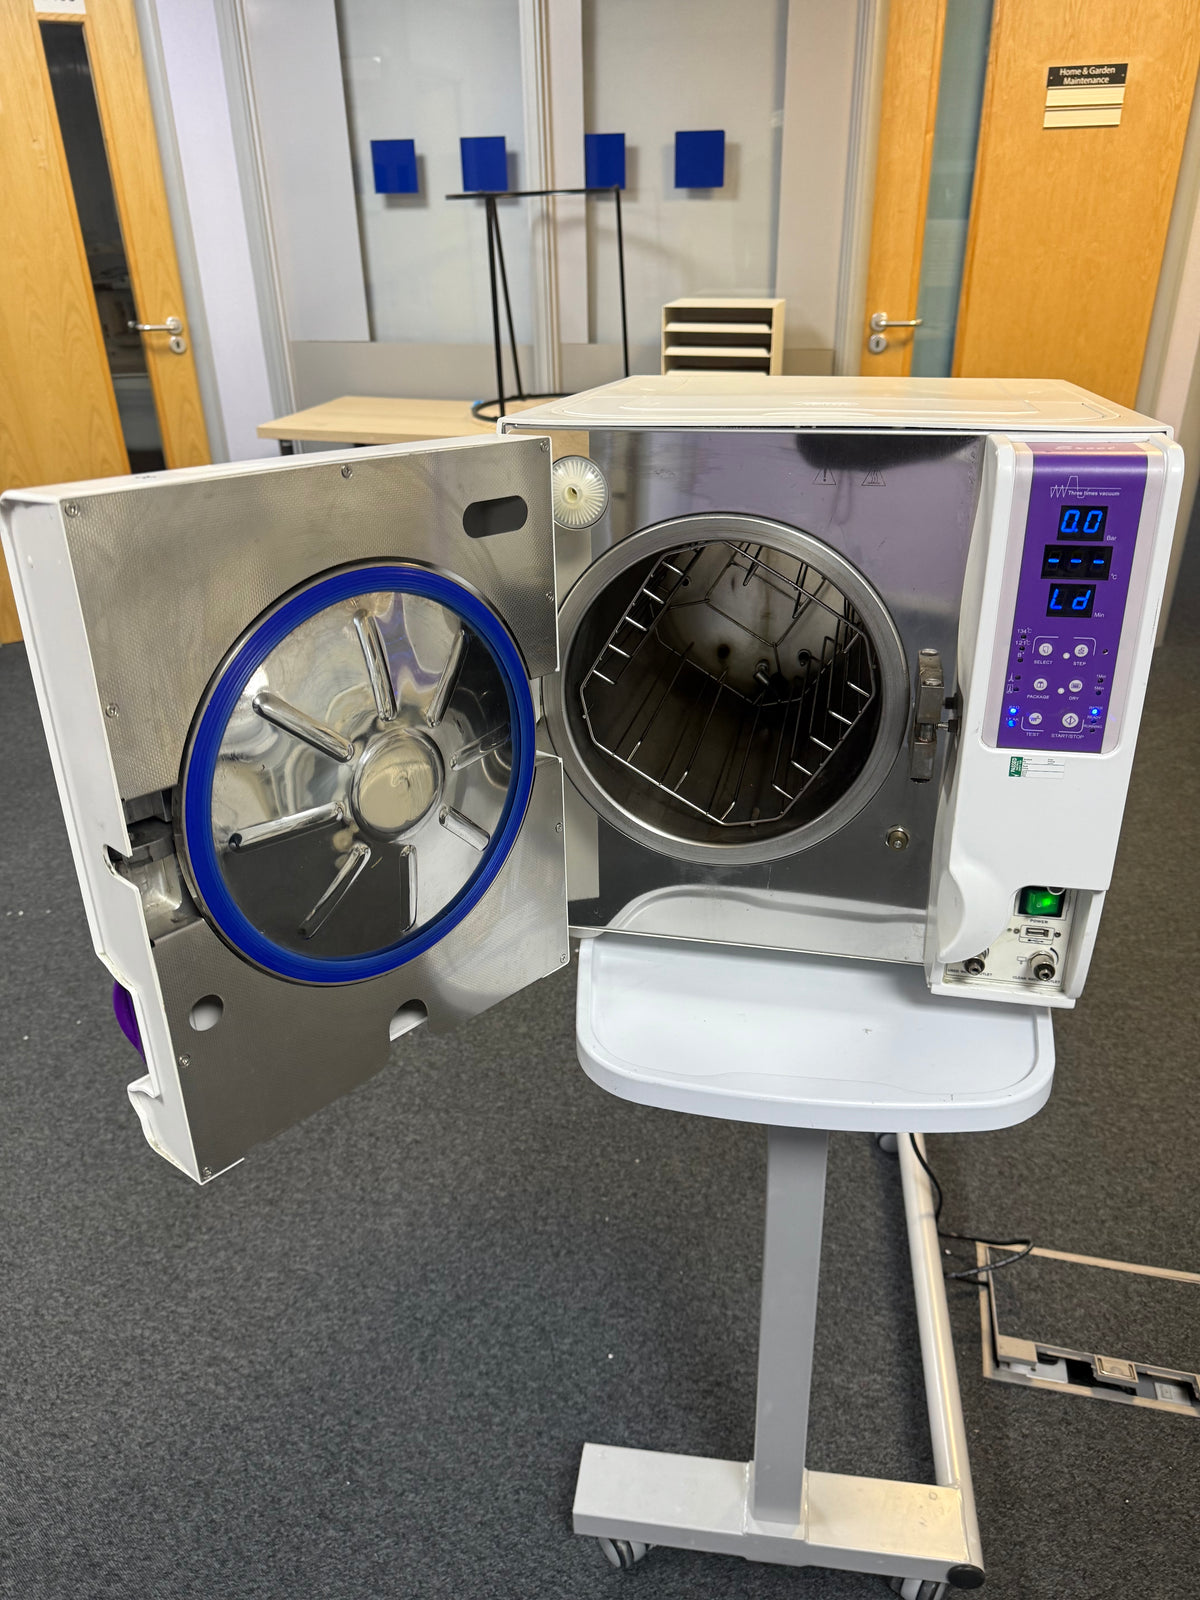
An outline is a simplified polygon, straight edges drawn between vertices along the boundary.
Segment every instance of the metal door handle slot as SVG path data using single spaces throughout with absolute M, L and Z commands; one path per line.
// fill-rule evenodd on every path
M 578 690 L 585 727 L 595 747 L 676 803 L 723 829 L 778 825 L 826 780 L 835 784 L 842 755 L 852 760 L 879 693 L 877 660 L 860 620 L 841 592 L 809 564 L 762 545 L 712 541 L 661 557 L 635 591 L 584 674 Z

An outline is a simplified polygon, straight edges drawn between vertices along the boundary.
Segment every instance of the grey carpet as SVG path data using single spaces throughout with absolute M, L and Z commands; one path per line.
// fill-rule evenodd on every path
M 997 1323 L 1002 1333 L 1087 1354 L 1102 1355 L 1191 1373 L 1200 1368 L 1200 1284 L 1134 1274 L 1127 1271 L 1035 1256 L 1018 1271 L 1003 1270 L 994 1275 Z
M 36 1600 L 454 1597 L 781 1596 L 850 1600 L 886 1594 L 880 1580 L 660 1550 L 632 1575 L 615 1574 L 569 1527 L 574 1474 L 584 1439 L 745 1458 L 751 1446 L 763 1149 L 760 1130 L 630 1107 L 591 1086 L 573 1060 L 573 973 L 559 974 L 449 1037 L 402 1040 L 383 1075 L 201 1192 L 146 1148 L 123 1090 L 139 1064 L 111 1023 L 106 976 L 92 956 L 21 647 L 0 649 L 0 1380 L 0 1596 Z M 1199 643 L 1160 652 L 1113 897 L 1085 1002 L 1058 1025 L 1060 1076 L 1048 1110 L 1012 1132 L 930 1141 L 954 1226 L 1029 1231 L 1059 1249 L 1197 1267 L 1195 1081 Z M 1200 1423 L 1013 1389 L 980 1379 L 976 1292 L 962 1286 L 951 1297 L 990 1582 L 996 1600 L 1188 1596 L 1200 1589 L 1195 1503 Z M 864 1137 L 835 1136 L 832 1153 L 811 1446 L 813 1466 L 887 1476 L 930 1473 L 896 1166 Z

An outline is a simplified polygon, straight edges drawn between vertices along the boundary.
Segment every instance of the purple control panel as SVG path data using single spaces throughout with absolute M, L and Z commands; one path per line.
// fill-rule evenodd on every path
M 1147 476 L 1146 455 L 1124 448 L 1083 453 L 1078 447 L 1035 447 L 1031 490 L 997 742 L 1003 749 L 1101 751 Z

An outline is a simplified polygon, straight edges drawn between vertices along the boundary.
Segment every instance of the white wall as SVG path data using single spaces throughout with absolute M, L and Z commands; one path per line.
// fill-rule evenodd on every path
M 1195 93 L 1182 157 L 1137 398 L 1138 408 L 1171 424 L 1185 452 L 1185 478 L 1157 642 L 1164 640 L 1200 478 L 1200 93 Z
M 840 257 L 844 230 L 859 7 L 849 3 L 831 5 L 828 0 L 789 0 L 775 293 L 786 298 L 785 372 L 832 372 L 837 320 Z
M 209 359 L 215 379 L 219 426 L 210 425 L 210 438 L 224 437 L 224 459 L 241 460 L 278 454 L 276 442 L 257 438 L 256 426 L 275 415 L 242 200 L 213 0 L 156 0 L 156 22 L 202 304 Z
M 459 137 L 503 135 L 508 143 L 510 187 L 526 183 L 518 0 L 336 0 L 372 334 L 374 340 L 461 343 L 485 342 L 491 338 L 490 301 L 483 203 L 476 201 L 446 202 L 445 195 L 462 191 Z M 510 290 L 519 341 L 530 339 L 529 213 L 526 202 L 507 202 L 499 207 Z M 414 197 L 375 194 L 370 149 L 372 138 L 414 138 L 422 193 Z
M 244 183 L 257 165 L 263 180 L 250 239 L 269 357 L 290 366 L 297 405 L 352 392 L 477 395 L 492 388 L 486 244 L 480 203 L 444 200 L 460 187 L 459 136 L 501 133 L 509 140 L 511 182 L 526 182 L 531 84 L 522 85 L 522 24 L 528 58 L 531 16 L 549 27 L 550 78 L 538 111 L 551 125 L 555 181 L 581 176 L 580 130 L 626 132 L 629 158 L 625 213 L 633 370 L 656 370 L 661 305 L 682 293 L 783 294 L 790 300 L 785 370 L 829 371 L 842 225 L 857 13 L 862 6 L 817 0 L 363 0 L 156 0 L 173 39 L 174 85 L 190 156 L 197 229 L 214 228 L 209 273 L 247 274 L 242 244 L 225 257 L 217 226 L 225 210 L 232 235 L 240 227 L 221 83 L 201 88 L 216 66 L 208 18 L 215 6 L 230 73 L 229 19 L 240 14 L 256 138 L 239 133 L 244 100 L 236 100 L 233 137 Z M 588 202 L 588 251 L 580 256 L 569 206 L 560 211 L 556 245 L 563 383 L 603 381 L 619 371 L 619 323 L 611 201 Z M 728 140 L 727 185 L 705 197 L 673 189 L 673 142 L 676 129 L 723 126 Z M 514 311 L 523 347 L 534 337 L 528 203 L 502 207 Z M 423 193 L 414 199 L 374 195 L 369 140 L 389 136 L 416 140 Z M 229 352 L 254 347 L 253 332 L 218 310 L 213 333 Z M 260 390 L 242 406 L 248 420 L 272 413 Z
M 624 214 L 630 342 L 657 340 L 663 303 L 684 295 L 759 296 L 774 293 L 778 189 L 785 60 L 787 0 L 583 0 L 585 126 L 592 132 L 625 132 L 627 145 L 627 185 Z M 589 265 L 593 341 L 615 341 L 620 335 L 612 208 L 598 200 L 591 205 Z M 726 186 L 703 196 L 674 188 L 674 136 L 677 130 L 724 128 L 726 135 Z
M 242 8 L 271 232 L 278 267 L 287 337 L 292 340 L 356 340 L 370 337 L 342 82 L 334 0 L 244 0 Z

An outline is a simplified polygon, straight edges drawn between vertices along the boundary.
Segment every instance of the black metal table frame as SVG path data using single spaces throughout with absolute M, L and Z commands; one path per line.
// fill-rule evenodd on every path
M 479 417 L 485 406 L 498 405 L 498 418 L 506 415 L 499 295 L 502 290 L 516 393 L 509 397 L 516 400 L 557 398 L 557 395 L 528 395 L 523 386 L 496 201 L 506 199 L 612 194 L 615 205 L 619 289 L 624 375 L 630 376 L 621 192 L 620 186 L 584 187 L 527 190 L 476 191 L 446 195 L 447 200 L 480 200 L 485 202 L 494 358 L 498 393 L 495 401 L 476 401 L 471 410 Z

